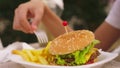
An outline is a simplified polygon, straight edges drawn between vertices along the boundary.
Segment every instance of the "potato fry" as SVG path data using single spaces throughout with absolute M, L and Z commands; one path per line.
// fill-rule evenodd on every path
M 38 56 L 38 55 L 42 54 L 43 49 L 41 50 L 31 50 L 31 51 L 34 56 Z
M 37 57 L 32 54 L 31 50 L 29 50 L 23 49 L 22 51 L 26 53 L 32 62 L 34 62 L 38 60 Z
M 51 42 L 48 42 L 48 43 L 45 49 L 44 48 L 46 54 L 47 52 L 48 54 L 48 50 L 50 46 Z
M 46 64 L 47 66 L 48 63 L 46 59 L 42 56 L 38 56 L 38 57 L 40 64 Z
M 49 52 L 48 49 L 50 45 L 50 42 L 49 42 L 46 48 L 38 50 L 33 49 L 33 50 L 28 49 L 18 50 L 13 50 L 12 53 L 15 54 L 19 55 L 25 60 L 33 63 L 42 64 L 49 64 L 48 60 L 49 62 L 49 60 L 53 60 L 54 55 L 53 57 Z
M 13 50 L 12 53 L 15 54 L 19 55 L 26 61 L 30 62 L 30 60 L 26 53 L 23 52 L 18 50 Z

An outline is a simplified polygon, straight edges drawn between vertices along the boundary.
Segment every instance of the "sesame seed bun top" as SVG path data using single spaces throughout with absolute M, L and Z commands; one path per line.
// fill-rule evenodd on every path
M 64 34 L 59 36 L 52 41 L 50 45 L 49 52 L 53 55 L 61 55 L 71 53 L 77 50 L 82 50 L 95 39 L 93 32 L 92 32 L 88 30 L 76 30 L 78 31 L 74 31 L 67 33 Z

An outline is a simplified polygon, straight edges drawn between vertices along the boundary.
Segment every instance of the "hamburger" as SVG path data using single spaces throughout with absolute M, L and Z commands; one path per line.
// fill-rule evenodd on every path
M 76 30 L 78 31 L 74 31 L 67 33 L 64 34 L 59 36 L 52 41 L 51 42 L 49 45 L 48 52 L 55 57 L 51 59 L 53 60 L 49 60 L 47 61 L 51 64 L 60 65 L 70 66 L 83 65 L 91 63 L 94 63 L 96 58 L 97 58 L 97 55 L 98 57 L 100 53 L 99 52 L 97 48 L 94 48 L 95 45 L 99 43 L 99 41 L 95 39 L 94 33 L 88 30 Z

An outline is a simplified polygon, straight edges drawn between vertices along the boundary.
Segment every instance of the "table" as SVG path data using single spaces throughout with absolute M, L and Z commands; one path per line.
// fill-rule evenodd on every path
M 5 62 L 7 63 L 0 64 L 0 68 L 25 68 L 19 64 L 12 62 Z

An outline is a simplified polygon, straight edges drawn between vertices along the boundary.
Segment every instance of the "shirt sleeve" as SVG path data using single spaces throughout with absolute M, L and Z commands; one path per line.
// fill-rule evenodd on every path
M 112 26 L 118 29 L 120 29 L 120 0 L 116 0 L 110 12 L 105 21 L 107 22 Z

